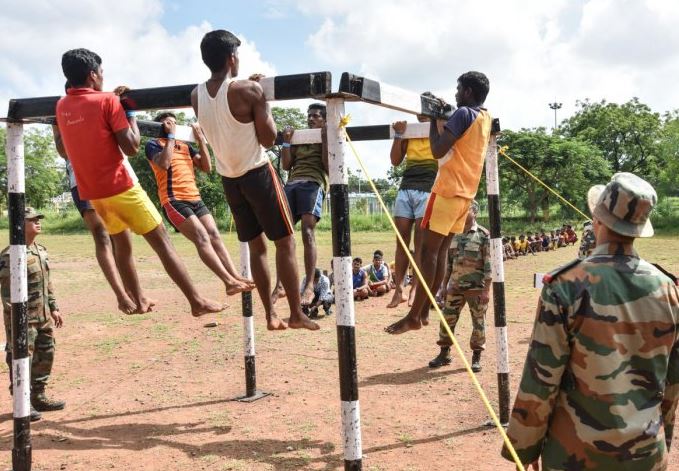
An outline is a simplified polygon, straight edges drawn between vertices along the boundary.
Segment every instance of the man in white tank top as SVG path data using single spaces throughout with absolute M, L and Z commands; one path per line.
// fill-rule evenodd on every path
M 221 175 L 225 196 L 233 215 L 239 240 L 249 244 L 252 275 L 264 307 L 269 330 L 282 330 L 288 327 L 318 330 L 319 326 L 304 315 L 301 308 L 292 218 L 282 186 L 265 153 L 265 149 L 273 145 L 276 135 L 276 127 L 262 88 L 255 80 L 236 80 L 239 62 L 237 49 L 241 40 L 226 30 L 216 30 L 206 34 L 201 42 L 202 59 L 211 71 L 211 78 L 196 87 L 191 94 L 192 105 L 204 132 L 215 153 L 217 171 Z M 273 305 L 271 279 L 268 267 L 264 234 L 276 245 L 276 263 L 278 275 L 287 293 L 291 314 L 287 324 L 276 316 Z

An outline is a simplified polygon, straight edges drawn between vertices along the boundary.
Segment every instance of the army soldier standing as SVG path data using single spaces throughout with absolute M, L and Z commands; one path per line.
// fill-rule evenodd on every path
M 470 342 L 470 346 L 473 352 L 471 368 L 475 372 L 481 371 L 481 354 L 485 347 L 485 317 L 489 301 L 489 291 L 492 280 L 490 258 L 490 240 L 488 231 L 477 224 L 476 219 L 479 208 L 478 202 L 473 201 L 469 209 L 463 232 L 454 236 L 449 250 L 447 271 L 443 284 L 447 289 L 445 305 L 443 313 L 449 328 L 454 331 L 463 307 L 468 302 L 471 314 L 473 329 Z M 438 344 L 441 348 L 439 355 L 429 362 L 429 367 L 434 368 L 450 364 L 450 347 L 452 343 L 443 325 L 440 325 Z
M 50 271 L 47 251 L 45 247 L 36 243 L 35 239 L 41 231 L 41 220 L 44 216 L 28 206 L 25 210 L 25 226 L 27 281 L 28 346 L 31 357 L 31 421 L 39 420 L 42 416 L 38 411 L 62 410 L 66 404 L 62 401 L 50 400 L 45 395 L 45 389 L 51 373 L 54 358 L 55 346 L 53 328 L 63 326 L 63 319 L 58 309 L 50 277 Z M 9 246 L 0 253 L 0 291 L 2 299 L 6 340 L 6 360 L 9 367 L 10 379 L 10 391 L 12 387 L 12 355 L 10 281 L 10 267 Z
M 608 184 L 593 187 L 587 195 L 597 246 L 589 258 L 574 261 L 546 275 L 522 378 L 507 432 L 522 462 L 539 470 L 538 460 L 541 456 L 544 470 L 618 470 L 639 471 L 667 469 L 667 453 L 671 442 L 676 405 L 679 399 L 679 291 L 675 278 L 660 268 L 641 259 L 633 247 L 634 238 L 654 235 L 648 216 L 657 200 L 656 193 L 649 183 L 630 173 L 616 173 Z M 512 459 L 505 448 L 502 453 L 505 458 Z

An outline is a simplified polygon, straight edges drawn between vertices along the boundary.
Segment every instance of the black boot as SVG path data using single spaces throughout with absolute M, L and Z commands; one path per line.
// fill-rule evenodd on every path
M 53 411 L 60 410 L 64 409 L 65 405 L 64 401 L 55 400 L 47 398 L 44 392 L 37 393 L 31 393 L 31 405 L 38 411 L 44 412 L 45 411 Z
M 481 355 L 482 351 L 480 350 L 475 350 L 473 352 L 471 368 L 473 372 L 477 373 L 481 371 L 482 369 L 480 361 L 481 361 Z
M 35 422 L 41 420 L 42 416 L 33 406 L 34 405 L 31 405 L 30 414 L 30 420 L 31 422 Z
M 436 368 L 448 365 L 450 364 L 452 360 L 450 356 L 450 347 L 442 346 L 440 352 L 437 357 L 430 361 L 428 365 L 431 368 Z

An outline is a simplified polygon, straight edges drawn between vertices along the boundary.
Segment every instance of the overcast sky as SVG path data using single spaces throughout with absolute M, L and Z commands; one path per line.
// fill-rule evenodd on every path
M 61 53 L 71 48 L 86 47 L 102 55 L 106 90 L 122 83 L 134 88 L 195 83 L 207 79 L 208 71 L 200 59 L 199 42 L 205 32 L 219 28 L 228 29 L 241 37 L 241 76 L 256 72 L 271 75 L 329 70 L 333 73 L 333 89 L 337 88 L 341 72 L 348 71 L 419 92 L 431 89 L 452 102 L 457 75 L 469 70 L 480 70 L 488 75 L 492 87 L 486 104 L 492 115 L 500 117 L 503 128 L 552 127 L 554 116 L 547 103 L 563 102 L 559 120 L 574 113 L 576 99 L 626 101 L 635 96 L 659 112 L 679 108 L 679 2 L 658 0 L 584 0 L 462 1 L 402 0 L 378 1 L 338 0 L 204 1 L 118 0 L 111 2 L 88 0 L 0 0 L 0 32 L 0 116 L 5 116 L 9 98 L 62 94 L 64 79 L 60 66 Z M 379 124 L 409 117 L 367 104 L 348 104 L 354 124 Z M 384 175 L 389 165 L 388 142 L 358 146 L 376 177 Z

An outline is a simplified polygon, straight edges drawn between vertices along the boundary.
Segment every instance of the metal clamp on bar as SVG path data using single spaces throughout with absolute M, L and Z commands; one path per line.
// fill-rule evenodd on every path
M 382 106 L 388 108 L 414 114 L 422 114 L 430 117 L 446 119 L 454 109 L 451 105 L 442 103 L 438 98 L 430 94 L 419 94 L 403 89 L 360 76 L 346 72 L 341 75 L 339 93 L 349 100 L 358 100 Z

